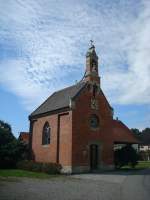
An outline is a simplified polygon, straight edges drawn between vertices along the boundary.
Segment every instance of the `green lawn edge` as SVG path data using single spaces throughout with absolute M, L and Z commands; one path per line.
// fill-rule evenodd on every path
M 39 172 L 33 172 L 24 170 L 16 169 L 0 169 L 0 177 L 23 177 L 34 178 L 38 178 L 43 179 L 52 178 L 60 176 L 61 175 L 50 175 L 45 173 Z
M 0 169 L 0 177 L 6 177 L 4 178 L 11 177 L 22 177 L 33 178 L 46 179 L 59 177 L 63 177 L 64 176 L 59 174 L 55 175 L 50 175 L 45 173 L 39 172 L 34 172 L 18 169 Z M 128 170 L 132 171 L 136 171 L 150 168 L 150 161 L 139 161 L 135 168 L 134 169 L 129 166 L 125 166 L 120 169 L 116 170 L 119 171 L 128 171 Z
M 120 169 L 127 169 L 140 170 L 150 168 L 150 161 L 139 161 L 137 165 L 136 164 L 135 168 L 133 168 L 129 166 L 124 166 Z

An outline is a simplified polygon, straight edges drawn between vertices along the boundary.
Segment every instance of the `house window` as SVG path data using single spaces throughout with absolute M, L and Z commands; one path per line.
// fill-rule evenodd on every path
M 51 130 L 48 122 L 46 122 L 43 128 L 42 139 L 42 145 L 50 144 L 50 134 Z
M 99 119 L 97 115 L 93 114 L 92 116 L 91 114 L 90 123 L 91 128 L 98 128 L 99 126 Z

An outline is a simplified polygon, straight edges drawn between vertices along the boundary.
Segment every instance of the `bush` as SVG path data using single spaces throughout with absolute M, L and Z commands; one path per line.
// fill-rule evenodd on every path
M 50 174 L 56 174 L 60 173 L 61 168 L 62 168 L 60 164 L 52 163 L 43 163 L 42 168 L 42 172 L 44 172 Z
M 0 145 L 0 168 L 14 168 L 16 167 L 16 163 L 21 160 L 26 158 L 28 156 L 26 156 L 28 152 L 28 147 L 20 142 L 16 140 L 15 140 L 11 141 L 11 142 L 4 145 Z
M 28 151 L 28 146 L 24 144 L 18 140 L 14 137 L 11 130 L 11 126 L 8 124 L 0 120 L 0 168 L 15 168 L 18 161 L 23 159 L 27 159 Z
M 33 167 L 33 161 L 23 160 L 24 161 L 19 161 L 17 164 L 17 168 L 20 169 L 31 171 L 32 171 Z
M 130 165 L 133 169 L 138 163 L 138 159 L 139 157 L 135 149 L 130 145 L 125 145 L 127 146 L 120 148 L 122 149 L 119 149 L 114 152 L 115 158 L 115 164 L 116 168 L 119 168 L 126 165 Z
M 25 161 L 21 161 L 17 163 L 17 168 L 20 169 L 31 171 L 38 172 L 43 172 L 49 174 L 59 174 L 61 169 L 61 165 L 60 164 L 52 163 L 44 163 L 32 161 L 24 160 Z

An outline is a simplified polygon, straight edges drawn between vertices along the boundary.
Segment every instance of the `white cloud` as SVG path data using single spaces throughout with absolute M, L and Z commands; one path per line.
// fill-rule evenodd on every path
M 144 2 L 143 8 L 137 19 L 135 19 L 134 23 L 130 24 L 129 35 L 130 36 L 127 36 L 125 40 L 127 45 L 126 46 L 126 61 L 128 66 L 128 70 L 126 71 L 115 71 L 115 69 L 113 74 L 107 74 L 106 76 L 109 80 L 110 88 L 108 84 L 107 89 L 109 91 L 114 92 L 114 97 L 113 101 L 122 104 L 142 104 L 146 103 L 149 104 L 150 102 L 150 59 L 149 55 L 150 49 L 150 36 L 149 38 L 150 32 L 150 2 L 146 1 L 148 2 Z M 112 86 L 111 84 L 112 81 Z
M 150 33 L 150 5 L 149 1 L 142 1 L 139 3 L 134 2 L 134 7 L 130 1 L 123 1 L 118 4 L 111 2 L 103 3 L 106 1 L 100 1 L 94 4 L 91 0 L 78 1 L 80 0 L 73 1 L 63 0 L 65 1 L 41 0 L 28 0 L 24 1 L 20 0 L 13 1 L 9 0 L 9 3 L 5 1 L 1 1 L 0 38 L 0 43 L 2 43 L 2 51 L 4 47 L 12 52 L 16 52 L 15 56 L 8 56 L 0 62 L 0 82 L 8 89 L 22 98 L 23 102 L 29 110 L 42 102 L 44 98 L 51 94 L 54 90 L 62 88 L 68 84 L 73 84 L 75 79 L 80 79 L 84 70 L 85 57 L 84 56 L 87 49 L 87 43 L 91 38 L 95 40 L 98 54 L 100 58 L 100 69 L 102 76 L 102 86 L 108 95 L 110 100 L 115 103 L 126 104 L 137 103 L 141 104 L 150 102 L 150 83 L 149 79 L 150 73 L 150 59 L 148 54 L 150 47 L 149 37 Z

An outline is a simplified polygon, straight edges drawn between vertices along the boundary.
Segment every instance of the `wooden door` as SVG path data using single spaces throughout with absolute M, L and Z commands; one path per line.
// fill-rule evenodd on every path
M 90 147 L 90 164 L 91 170 L 96 170 L 98 167 L 98 145 L 94 144 L 93 143 Z

